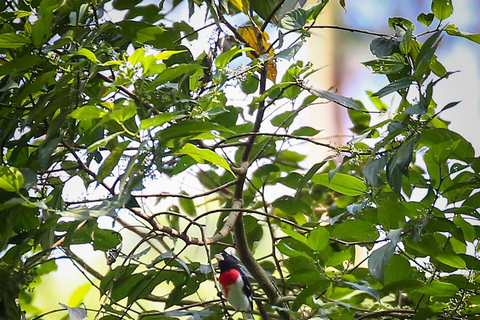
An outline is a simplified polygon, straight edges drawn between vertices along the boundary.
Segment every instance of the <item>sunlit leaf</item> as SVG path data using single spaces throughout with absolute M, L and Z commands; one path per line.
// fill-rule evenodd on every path
M 191 157 L 199 163 L 203 163 L 208 162 L 217 165 L 234 174 L 226 160 L 224 158 L 213 151 L 208 149 L 200 149 L 192 144 L 188 143 L 174 153 L 175 154 L 183 155 L 187 155 Z
M 433 13 L 437 19 L 442 20 L 443 20 L 449 17 L 453 12 L 453 7 L 452 0 L 432 0 L 431 8 Z
M 357 196 L 365 193 L 367 189 L 364 182 L 358 178 L 353 176 L 341 173 L 336 173 L 330 181 L 327 173 L 322 173 L 313 176 L 311 180 L 312 182 L 323 185 L 337 192 L 350 196 Z

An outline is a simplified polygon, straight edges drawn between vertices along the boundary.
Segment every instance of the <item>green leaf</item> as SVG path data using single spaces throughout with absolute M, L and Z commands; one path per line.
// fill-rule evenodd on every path
M 408 168 L 413 157 L 413 151 L 415 147 L 416 143 L 420 137 L 418 136 L 414 136 L 405 141 L 392 157 L 387 164 L 387 179 L 389 184 L 395 192 L 399 193 L 401 189 L 402 179 L 402 174 L 408 175 Z
M 102 229 L 95 227 L 93 234 L 93 244 L 94 250 L 98 250 L 106 252 L 107 250 L 116 248 L 120 244 L 122 240 L 122 236 L 117 232 L 113 230 Z
M 119 160 L 123 154 L 124 151 L 130 143 L 130 141 L 125 141 L 116 145 L 115 147 L 108 156 L 100 168 L 97 177 L 97 181 L 103 181 L 103 179 L 111 174 L 115 166 L 117 166 Z
M 418 79 L 426 73 L 433 58 L 436 50 L 442 38 L 440 36 L 442 31 L 437 31 L 424 42 L 415 60 L 415 64 L 416 68 L 414 73 L 414 77 Z
M 431 8 L 434 15 L 437 19 L 442 20 L 446 19 L 446 18 L 450 17 L 453 12 L 453 7 L 452 0 L 432 0 Z
M 279 127 L 286 128 L 290 126 L 295 118 L 298 114 L 298 112 L 296 111 L 286 111 L 281 114 L 277 115 L 271 119 L 271 124 L 277 127 Z
M 54 17 L 52 13 L 50 13 L 46 15 L 37 20 L 33 26 L 32 29 L 31 35 L 34 46 L 38 47 L 44 44 L 51 36 L 52 32 L 52 28 L 51 24 L 53 20 Z
M 180 197 L 179 200 L 180 207 L 184 210 L 187 215 L 191 216 L 195 216 L 196 214 L 196 207 L 194 202 L 192 199 L 184 198 Z
M 328 230 L 324 227 L 318 226 L 320 227 L 317 227 L 309 233 L 307 244 L 311 249 L 318 252 L 324 249 L 325 249 L 329 242 L 329 238 L 330 234 Z
M 375 60 L 371 60 L 366 62 L 362 62 L 362 64 L 370 68 L 374 73 L 381 74 L 392 74 L 399 73 L 407 64 L 403 56 L 399 53 L 395 53 L 389 56 L 385 56 Z
M 362 170 L 362 172 L 364 175 L 366 179 L 372 186 L 376 187 L 380 187 L 384 185 L 384 181 L 380 178 L 380 174 L 384 169 L 388 161 L 388 157 L 384 155 L 381 158 L 370 161 Z
M 0 166 L 0 189 L 10 192 L 19 192 L 24 182 L 24 178 L 21 172 L 17 168 L 13 167 Z
M 231 130 L 217 124 L 209 122 L 203 121 L 189 120 L 185 120 L 172 125 L 166 129 L 159 132 L 158 135 L 159 139 L 166 141 L 170 139 L 177 138 L 192 136 L 196 136 L 201 134 L 215 132 L 223 132 L 234 133 Z
M 415 80 L 411 77 L 406 77 L 408 78 L 403 78 L 396 80 L 392 82 L 375 93 L 372 95 L 380 98 L 394 92 L 408 88 L 412 85 Z
M 219 166 L 230 172 L 234 175 L 234 174 L 226 160 L 221 156 L 211 150 L 205 149 L 201 149 L 189 143 L 187 143 L 180 149 L 173 153 L 174 154 L 182 155 L 187 155 L 191 157 L 199 163 L 203 163 L 208 162 Z
M 478 44 L 480 44 L 480 34 L 473 34 L 460 31 L 458 27 L 452 24 L 448 24 L 450 25 L 446 26 L 444 30 L 445 30 L 447 34 L 454 36 L 462 37 L 474 42 Z
M 116 132 L 106 137 L 91 144 L 87 149 L 88 152 L 91 152 L 97 149 L 106 145 L 106 144 L 120 135 L 124 133 L 122 132 Z
M 430 296 L 445 297 L 451 297 L 455 295 L 457 293 L 458 289 L 454 284 L 445 282 L 442 282 L 438 280 L 434 280 L 429 284 L 417 290 L 419 292 Z
M 301 29 L 306 23 L 308 18 L 308 14 L 307 11 L 301 8 L 296 9 L 289 12 L 282 18 L 281 23 L 282 27 L 289 30 Z
M 116 121 L 121 123 L 129 119 L 137 114 L 137 107 L 135 106 L 126 106 L 114 110 L 109 116 L 112 120 Z
M 29 38 L 26 36 L 22 34 L 8 33 L 4 33 L 0 34 L 0 48 L 11 49 L 16 49 L 31 43 Z
M 378 237 L 378 232 L 375 227 L 371 222 L 360 220 L 349 220 L 337 225 L 333 231 L 331 231 L 331 237 L 336 238 L 347 241 L 375 241 Z
M 368 259 L 368 267 L 371 275 L 378 279 L 379 281 L 383 282 L 384 278 L 384 271 L 386 266 L 392 257 L 394 253 L 396 247 L 396 243 L 390 242 L 373 251 L 370 255 Z
M 384 268 L 384 284 L 387 285 L 394 283 L 399 283 L 399 282 L 412 279 L 412 275 L 414 272 L 407 259 L 402 256 L 397 255 L 393 255 L 387 264 Z
M 434 18 L 434 14 L 432 13 L 427 14 L 423 13 L 422 13 L 417 16 L 417 21 L 423 24 L 428 27 L 429 27 L 432 22 Z
M 348 109 L 354 109 L 352 110 L 362 111 L 361 107 L 353 99 L 331 92 L 327 91 L 317 88 L 309 88 L 309 91 L 315 95 L 321 98 L 331 101 L 340 105 Z
M 310 136 L 308 137 L 314 136 L 320 132 L 320 130 L 307 126 L 303 126 L 293 131 L 292 134 L 294 136 Z
M 195 64 L 182 64 L 170 67 L 166 69 L 158 75 L 154 81 L 149 86 L 153 89 L 160 85 L 170 81 L 172 81 L 179 77 L 187 75 L 203 68 L 201 65 Z
M 317 174 L 312 177 L 311 181 L 317 184 L 323 185 L 335 191 L 348 196 L 358 196 L 364 194 L 367 190 L 366 186 L 364 182 L 358 178 L 353 176 L 341 173 L 335 174 L 330 182 L 329 180 L 328 173 L 320 173 L 322 174 Z
M 282 196 L 274 201 L 272 204 L 273 207 L 279 209 L 288 214 L 293 215 L 299 213 L 303 213 L 307 215 L 310 215 L 312 211 L 311 207 L 307 203 L 300 199 L 289 196 Z
M 457 269 L 462 269 L 466 268 L 466 266 L 465 261 L 456 254 L 453 253 L 443 252 L 432 256 L 433 259 L 437 260 L 442 263 Z
M 282 231 L 286 234 L 298 241 L 303 242 L 301 243 L 307 244 L 308 240 L 306 237 L 296 231 L 289 229 L 282 228 Z M 328 239 L 327 240 L 328 242 Z
M 93 52 L 86 48 L 82 48 L 76 52 L 76 55 L 83 56 L 87 58 L 89 60 L 94 63 L 99 63 L 99 62 L 97 58 Z
M 107 112 L 93 105 L 86 105 L 76 109 L 70 113 L 70 117 L 77 120 L 87 120 L 101 118 L 106 115 L 107 115 Z
M 170 113 L 163 113 L 159 114 L 152 118 L 143 119 L 141 122 L 140 129 L 147 129 L 151 127 L 156 127 L 162 125 L 167 122 L 169 122 L 173 120 L 177 120 L 186 117 L 183 115 L 179 113 L 181 112 L 172 112 Z
M 255 49 L 248 47 L 250 48 L 244 48 L 242 49 L 235 46 L 228 51 L 224 52 L 217 57 L 215 61 L 215 65 L 219 68 L 224 68 L 238 55 L 243 52 L 255 51 L 253 50 Z

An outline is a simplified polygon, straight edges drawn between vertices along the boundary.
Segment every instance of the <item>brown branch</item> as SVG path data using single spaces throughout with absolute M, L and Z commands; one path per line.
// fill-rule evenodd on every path
M 255 279 L 267 296 L 270 304 L 275 305 L 281 296 L 280 292 L 255 259 L 249 248 L 244 226 L 242 213 L 239 211 L 234 211 L 229 216 L 236 216 L 236 220 L 234 226 L 235 243 L 238 254 L 241 260 L 250 273 Z M 237 182 L 235 186 L 234 197 L 234 203 L 243 204 L 243 190 L 249 165 L 249 159 L 256 137 L 255 135 L 250 135 L 242 155 L 241 162 L 241 168 L 245 168 L 245 172 L 239 173 Z M 259 132 L 263 119 L 266 108 L 264 99 L 259 104 L 252 132 Z M 259 93 L 262 94 L 266 91 L 267 71 L 267 67 L 265 64 L 261 70 L 261 75 Z M 283 310 L 278 312 L 282 319 L 286 320 L 290 319 L 289 313 Z
M 364 30 L 352 28 L 342 26 L 328 25 L 315 25 L 308 27 L 311 29 L 330 29 L 346 31 L 357 33 L 359 33 L 376 36 L 389 37 L 393 37 L 391 36 L 393 35 L 384 33 L 368 31 L 369 30 Z
M 309 138 L 298 136 L 296 136 L 289 134 L 267 133 L 259 132 L 253 132 L 249 133 L 238 134 L 233 136 L 228 137 L 227 139 L 223 140 L 212 146 L 213 149 L 218 148 L 222 146 L 226 140 L 252 136 L 269 136 L 283 138 L 295 139 L 305 141 L 316 145 L 325 147 L 337 152 L 346 152 L 351 153 L 351 151 L 338 148 L 326 143 L 319 142 Z M 230 144 L 226 146 L 231 146 Z
M 210 190 L 206 191 L 205 192 L 192 195 L 184 194 L 161 193 L 152 194 L 148 194 L 132 195 L 132 196 L 141 198 L 158 197 L 172 197 L 176 198 L 193 199 L 210 195 L 236 184 L 236 180 L 234 180 L 229 182 Z
M 285 0 L 282 0 L 278 2 L 278 3 L 269 15 L 265 20 L 260 30 L 263 32 L 267 27 L 270 22 L 278 11 L 282 6 L 284 4 Z
M 416 313 L 416 311 L 414 310 L 400 309 L 395 309 L 391 310 L 386 310 L 371 312 L 363 314 L 358 313 L 354 315 L 355 318 L 360 319 L 380 318 L 381 317 L 388 316 L 401 319 L 409 319 L 413 317 Z

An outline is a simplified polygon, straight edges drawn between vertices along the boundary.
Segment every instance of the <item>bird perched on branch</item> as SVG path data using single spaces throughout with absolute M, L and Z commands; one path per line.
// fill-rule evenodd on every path
M 252 290 L 250 284 L 245 275 L 240 268 L 234 257 L 223 251 L 221 254 L 216 254 L 215 256 L 219 262 L 220 274 L 219 281 L 222 291 L 226 298 L 236 311 L 247 312 L 251 312 L 253 308 Z M 250 315 L 249 318 L 253 318 Z

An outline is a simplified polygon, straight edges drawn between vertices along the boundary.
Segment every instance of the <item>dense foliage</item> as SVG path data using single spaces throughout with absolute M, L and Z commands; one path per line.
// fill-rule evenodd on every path
M 480 44 L 480 35 L 461 32 L 449 18 L 453 11 L 451 0 L 432 0 L 431 13 L 420 13 L 417 20 L 426 27 L 418 32 L 412 22 L 400 17 L 389 18 L 392 34 L 371 38 L 372 60 L 363 63 L 374 73 L 386 75 L 390 84 L 370 96 L 376 110 L 369 110 L 357 101 L 306 83 L 308 76 L 317 71 L 306 61 L 295 61 L 295 54 L 306 41 L 317 17 L 326 6 L 346 6 L 345 2 L 322 0 L 308 7 L 302 0 L 160 1 L 156 3 L 125 0 L 33 0 L 0 2 L 0 319 L 20 319 L 25 309 L 29 319 L 49 311 L 80 320 L 86 310 L 101 320 L 127 318 L 157 319 L 185 317 L 217 319 L 228 316 L 231 309 L 217 297 L 214 254 L 232 246 L 248 270 L 257 302 L 256 317 L 355 319 L 473 319 L 480 311 L 480 261 L 478 257 L 480 161 L 470 143 L 449 128 L 440 113 L 460 103 L 435 104 L 435 86 L 450 75 L 435 52 L 444 36 L 457 36 Z M 33 311 L 28 306 L 35 301 L 35 280 L 58 268 L 54 260 L 65 257 L 73 260 L 96 289 L 100 304 Z M 295 118 L 311 106 L 328 101 L 348 110 L 357 139 L 341 147 L 318 142 L 313 138 L 322 128 L 295 126 Z M 101 274 L 70 249 L 85 244 L 105 253 L 109 271 Z M 298 142 L 315 144 L 320 148 L 329 148 L 335 155 L 304 169 L 305 155 L 290 146 Z M 205 22 L 197 29 L 173 15 L 181 10 Z M 398 94 L 398 105 L 388 107 L 381 97 Z M 202 250 L 198 262 L 184 250 L 196 246 Z M 355 258 L 358 251 L 368 251 L 363 262 Z M 278 64 L 289 64 L 284 73 L 277 71 Z M 260 239 L 271 246 L 258 249 Z M 136 243 L 121 243 L 127 235 Z M 206 44 L 200 33 L 210 35 Z M 376 117 L 388 111 L 391 117 Z

